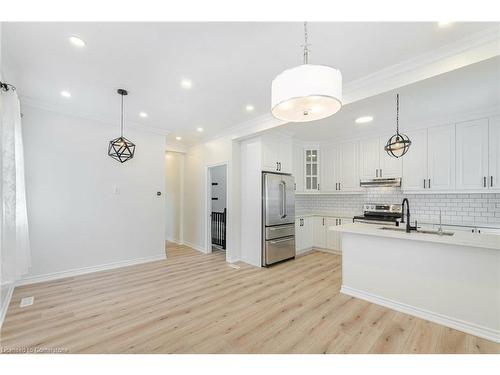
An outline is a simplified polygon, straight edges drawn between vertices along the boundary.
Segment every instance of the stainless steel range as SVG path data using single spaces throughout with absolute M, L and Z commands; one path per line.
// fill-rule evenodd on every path
M 356 216 L 353 218 L 353 222 L 364 223 L 378 224 L 391 225 L 396 225 L 396 222 L 402 218 L 402 204 L 387 204 L 369 203 L 363 205 L 363 210 L 364 214 L 361 216 Z

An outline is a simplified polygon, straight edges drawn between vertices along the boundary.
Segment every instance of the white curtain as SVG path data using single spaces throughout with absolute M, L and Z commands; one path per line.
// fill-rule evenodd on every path
M 19 99 L 16 92 L 12 88 L 6 91 L 0 89 L 0 98 L 1 176 L 0 192 L 2 207 L 0 238 L 1 242 L 1 252 L 0 257 L 1 265 L 0 283 L 4 284 L 16 281 L 27 272 L 30 266 L 30 253 L 24 172 L 24 161 L 20 107 Z

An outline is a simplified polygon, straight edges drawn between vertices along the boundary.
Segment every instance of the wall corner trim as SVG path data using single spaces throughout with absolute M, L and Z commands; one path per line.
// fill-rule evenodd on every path
M 10 304 L 15 286 L 14 283 L 9 283 L 7 284 L 2 285 L 2 289 L 3 287 L 7 288 L 7 295 L 5 299 L 0 307 L 0 330 L 2 326 L 5 319 L 8 308 Z

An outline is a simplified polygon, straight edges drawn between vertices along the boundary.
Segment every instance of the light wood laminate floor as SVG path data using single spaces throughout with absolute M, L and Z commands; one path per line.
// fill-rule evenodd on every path
M 261 269 L 240 263 L 241 269 L 235 269 L 226 264 L 222 251 L 206 255 L 184 246 L 171 245 L 167 248 L 168 260 L 149 263 L 16 288 L 1 332 L 0 345 L 4 351 L 28 348 L 54 349 L 72 353 L 500 353 L 500 345 L 358 299 L 340 294 L 341 269 L 339 256 L 320 252 L 313 252 L 267 269 Z M 35 305 L 19 308 L 20 298 L 34 295 Z

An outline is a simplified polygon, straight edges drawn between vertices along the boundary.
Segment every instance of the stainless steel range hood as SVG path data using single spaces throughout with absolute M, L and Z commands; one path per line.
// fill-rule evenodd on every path
M 398 178 L 378 178 L 366 179 L 360 180 L 360 186 L 363 187 L 401 187 L 401 183 L 402 179 L 401 177 L 396 177 Z

